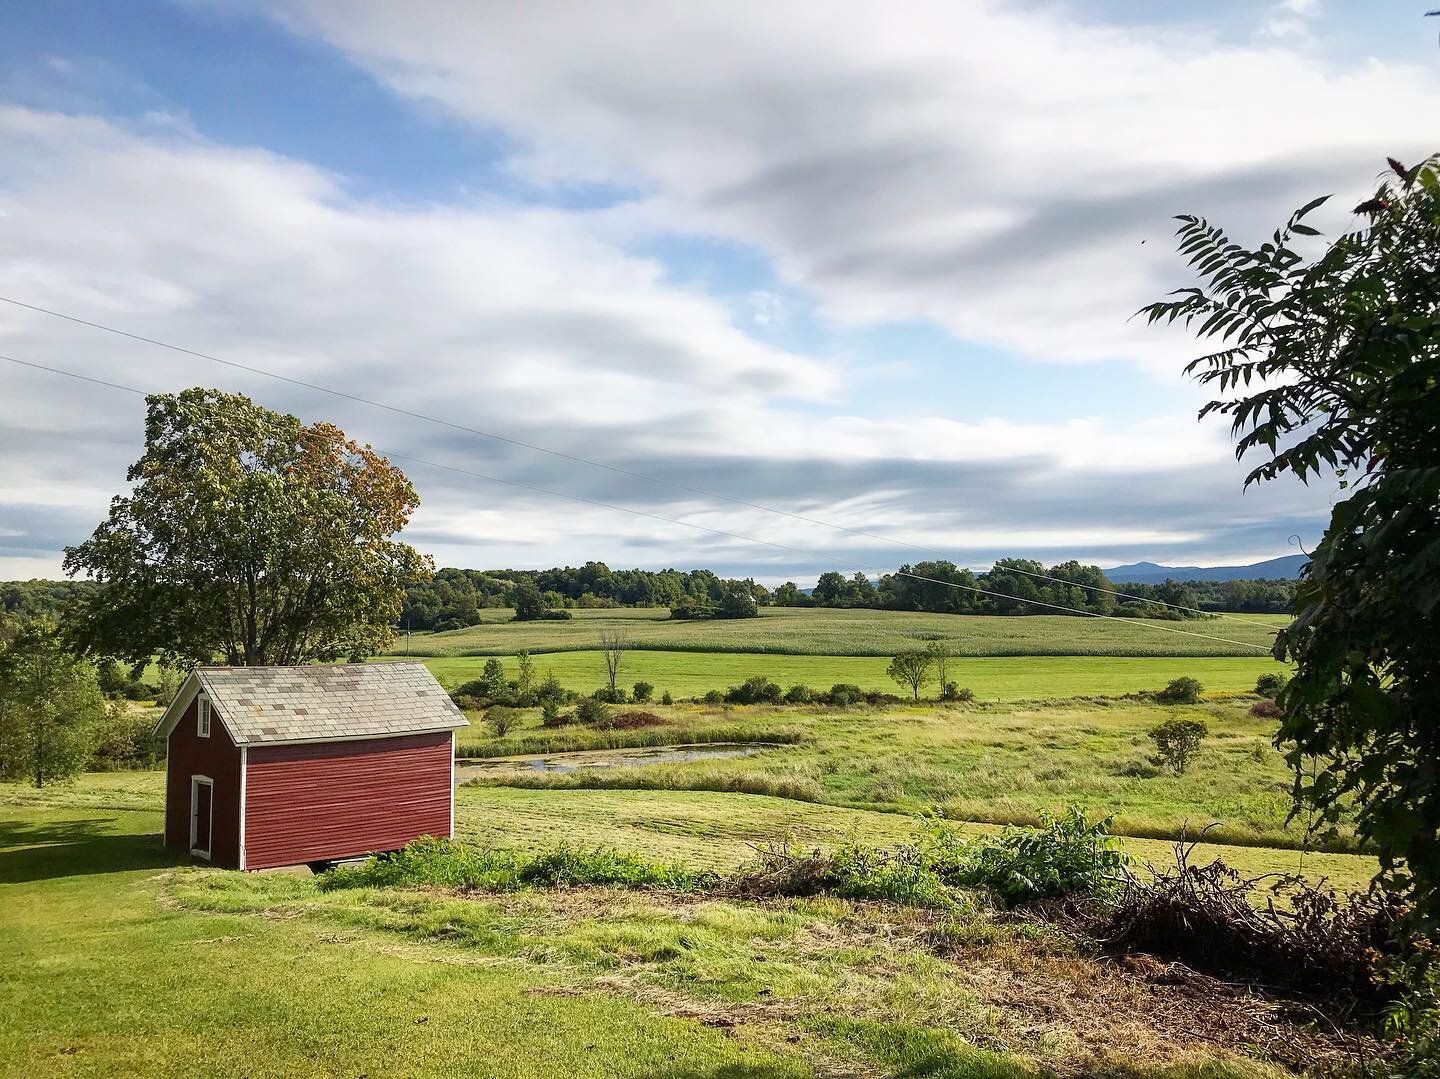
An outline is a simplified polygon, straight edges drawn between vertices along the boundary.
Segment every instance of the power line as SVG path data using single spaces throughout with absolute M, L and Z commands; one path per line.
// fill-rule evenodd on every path
M 818 556 L 818 552 L 794 547 L 759 538 L 732 533 L 677 519 L 523 483 L 411 456 L 378 449 L 385 456 L 501 484 L 708 532 L 744 542 L 760 544 L 814 557 Z M 995 591 L 915 574 L 908 571 L 897 571 L 896 575 L 956 588 L 1013 602 L 1018 602 L 1079 615 L 1215 641 L 1269 652 L 1265 646 L 1142 621 L 1101 614 L 1038 600 L 1012 596 Z M 36 363 L 1 354 L 0 359 L 20 366 L 141 396 L 147 396 L 146 392 L 133 387 L 95 378 L 60 368 Z
M 242 363 L 1 295 L 0 300 L 18 307 L 253 374 L 271 378 L 296 386 L 495 441 L 657 485 L 726 502 L 841 532 L 934 555 L 946 555 L 946 551 L 816 518 L 811 516 L 695 487 L 448 420 Z M 1130 600 L 1159 603 L 1166 607 L 1194 614 L 1215 614 L 1219 618 L 1265 627 L 1265 623 L 1224 613 L 1207 612 L 1198 608 L 1071 581 L 1051 575 L 1008 566 L 1006 571 Z
M 1109 620 L 1159 630 L 1212 640 L 1242 647 L 1253 648 L 1268 652 L 1265 646 L 1182 629 L 1083 610 L 1038 600 L 1021 598 L 990 590 L 915 574 L 908 571 L 897 571 L 896 575 L 969 591 L 1014 602 L 1021 602 L 1078 615 Z

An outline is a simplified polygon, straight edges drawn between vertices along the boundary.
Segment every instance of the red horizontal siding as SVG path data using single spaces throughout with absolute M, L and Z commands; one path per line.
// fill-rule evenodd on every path
M 383 739 L 288 746 L 251 746 L 248 751 L 245 803 L 244 866 L 253 869 L 340 858 L 399 848 L 421 835 L 450 836 L 452 796 L 452 734 L 447 731 Z

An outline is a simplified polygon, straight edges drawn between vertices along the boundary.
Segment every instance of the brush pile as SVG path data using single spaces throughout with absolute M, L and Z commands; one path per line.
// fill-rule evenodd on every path
M 1119 953 L 1141 952 L 1183 962 L 1192 969 L 1320 996 L 1343 994 L 1361 1000 L 1378 1001 L 1386 995 L 1386 986 L 1377 978 L 1382 962 L 1401 951 L 1399 922 L 1402 910 L 1397 900 L 1375 895 L 1339 896 L 1329 887 L 1315 887 L 1295 878 L 1247 878 L 1219 861 L 1197 866 L 1188 862 L 1193 846 L 1178 844 L 1175 868 L 1141 877 L 1130 873 L 1120 896 L 1095 931 L 1108 951 Z

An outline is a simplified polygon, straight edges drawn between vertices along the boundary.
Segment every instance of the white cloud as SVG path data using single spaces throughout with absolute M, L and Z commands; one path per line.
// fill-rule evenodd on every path
M 492 205 L 381 207 L 352 197 L 340 179 L 272 153 L 221 146 L 164 125 L 130 131 L 103 120 L 0 108 L 0 293 L 464 424 L 494 430 L 688 486 L 811 513 L 863 529 L 920 537 L 966 557 L 1027 544 L 1064 553 L 1158 551 L 1233 543 L 1234 528 L 1250 528 L 1224 441 L 1185 418 L 1114 424 L 941 419 L 926 401 L 904 422 L 828 414 L 825 406 L 842 378 L 833 364 L 766 345 L 736 328 L 725 305 L 667 283 L 660 266 L 619 249 L 593 214 Z M 155 391 L 216 384 L 311 418 L 324 417 L 382 448 L 797 548 L 791 552 L 407 464 L 424 500 L 413 528 L 416 543 L 445 562 L 482 566 L 554 564 L 600 556 L 616 563 L 708 565 L 790 574 L 813 564 L 892 564 L 912 555 L 883 544 L 498 444 L 1 305 L 0 328 L 8 354 Z M 0 570 L 56 573 L 61 546 L 84 539 L 141 449 L 143 409 L 136 397 L 0 364 Z M 1272 516 L 1314 517 L 1314 498 L 1285 494 L 1266 504 Z
M 649 197 L 615 215 L 617 228 L 697 229 L 752 244 L 769 253 L 788 282 L 812 290 L 827 315 L 841 321 L 921 318 L 937 321 L 959 334 L 1057 361 L 1117 356 L 1169 369 L 1189 347 L 1180 336 L 1125 323 L 1132 311 L 1174 285 L 1181 273 L 1171 252 L 1169 215 L 1192 211 L 1265 232 L 1288 211 L 1321 191 L 1361 191 L 1388 153 L 1405 158 L 1432 150 L 1426 135 L 1440 106 L 1440 85 L 1433 71 L 1377 62 L 1342 72 L 1291 48 L 1222 45 L 1192 25 L 1173 31 L 1088 23 L 1072 9 L 944 0 L 683 4 L 652 0 L 617 8 L 560 1 L 482 7 L 456 2 L 404 7 L 381 0 L 299 0 L 275 6 L 290 26 L 322 34 L 403 95 L 442 104 L 478 124 L 503 127 L 525 146 L 515 165 L 534 179 L 612 179 L 643 186 Z M 1276 12 L 1293 21 L 1308 16 L 1314 5 L 1292 0 Z

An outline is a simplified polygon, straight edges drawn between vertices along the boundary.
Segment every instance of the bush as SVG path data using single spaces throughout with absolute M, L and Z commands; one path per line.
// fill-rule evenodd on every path
M 663 692 L 661 699 L 661 704 L 668 706 L 674 704 L 674 699 L 670 691 Z
M 638 681 L 633 685 L 632 698 L 636 703 L 646 703 L 652 700 L 654 688 L 652 684 L 645 681 Z
M 936 862 L 942 877 L 953 883 L 990 890 L 1011 906 L 1077 896 L 1104 898 L 1118 894 L 1124 883 L 1122 871 L 1128 860 L 1109 831 L 1111 818 L 1091 823 L 1081 809 L 1073 806 L 1061 815 L 1043 814 L 1040 829 L 1008 828 L 1000 836 L 987 836 L 969 844 L 943 840 Z
M 535 690 L 536 700 L 541 703 L 549 702 L 562 703 L 566 698 L 566 693 L 560 681 L 553 672 L 547 672 L 546 676 L 541 680 Z
M 724 694 L 719 690 L 713 689 L 706 692 L 701 699 L 708 704 L 719 704 L 724 702 Z
M 1199 702 L 1203 689 L 1202 683 L 1191 677 L 1181 677 L 1173 680 L 1161 691 L 1156 695 L 1156 699 L 1162 703 L 1175 704 L 1193 704 Z
M 607 729 L 613 721 L 613 712 L 606 703 L 594 697 L 581 699 L 577 703 L 574 714 L 577 722 L 587 724 L 591 724 L 602 729 Z
M 797 684 L 791 686 L 784 694 L 784 702 L 790 704 L 810 704 L 816 700 L 817 694 L 813 689 L 803 684 Z
M 1272 672 L 1263 674 L 1257 678 L 1254 691 L 1258 695 L 1274 700 L 1286 685 L 1288 680 L 1284 675 Z
M 697 620 L 710 619 L 716 617 L 716 608 L 710 605 L 695 603 L 685 603 L 671 607 L 670 618 L 678 620 Z
M 563 887 L 593 885 L 630 888 L 655 888 L 690 891 L 714 885 L 715 874 L 693 870 L 680 864 L 652 861 L 639 855 L 603 848 L 583 848 L 565 844 L 533 853 L 472 847 L 442 839 L 422 836 L 394 855 L 371 858 L 357 866 L 341 866 L 322 874 L 317 883 L 321 891 L 363 887 L 439 887 L 473 891 L 511 891 L 523 888 Z
M 1281 718 L 1284 714 L 1284 710 L 1276 701 L 1269 699 L 1263 699 L 1254 703 L 1250 710 L 1251 715 L 1260 718 Z
M 855 704 L 864 699 L 865 693 L 855 684 L 834 684 L 824 696 L 824 703 L 835 706 L 843 707 Z
M 1208 728 L 1204 721 L 1171 719 L 1149 730 L 1148 736 L 1156 746 L 1155 762 L 1170 767 L 1177 776 L 1183 774 L 1208 733 Z
M 608 687 L 602 687 L 598 689 L 592 694 L 592 699 L 609 703 L 625 703 L 626 699 L 626 691 L 621 687 L 617 686 L 613 691 Z
M 760 850 L 758 860 L 739 871 L 729 887 L 738 895 L 749 898 L 833 895 L 849 899 L 886 901 L 918 906 L 948 908 L 956 906 L 956 899 L 930 865 L 921 849 L 910 844 L 890 849 L 866 848 L 850 841 L 829 854 L 819 850 L 805 850 L 792 845 L 777 845 Z
M 757 675 L 749 678 L 739 686 L 730 687 L 724 694 L 724 702 L 729 703 L 744 704 L 769 703 L 780 703 L 782 699 L 781 687 L 764 676 Z
M 518 712 L 513 708 L 502 705 L 494 705 L 487 709 L 485 716 L 485 720 L 495 737 L 502 737 L 516 727 L 520 717 Z
M 541 723 L 544 728 L 555 728 L 568 725 L 574 718 L 571 714 L 561 712 L 559 703 L 554 700 L 545 700 L 541 708 Z
M 457 692 L 450 695 L 453 703 L 463 711 L 476 711 L 483 710 L 486 704 L 485 699 Z

